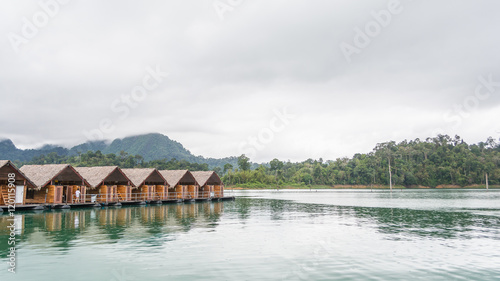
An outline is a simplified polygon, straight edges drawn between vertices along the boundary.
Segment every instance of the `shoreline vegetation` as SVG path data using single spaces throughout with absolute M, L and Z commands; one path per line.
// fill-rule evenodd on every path
M 500 145 L 491 136 L 484 142 L 476 144 L 468 144 L 459 136 L 438 135 L 434 138 L 407 140 L 397 143 L 393 141 L 377 144 L 372 152 L 362 154 L 358 153 L 351 158 L 344 157 L 325 161 L 321 158 L 317 160 L 311 159 L 298 163 L 286 162 L 275 159 L 252 170 L 248 157 L 241 155 L 238 159 L 238 169 L 233 169 L 232 165 L 225 165 L 223 171 L 223 182 L 228 186 L 247 188 L 277 187 L 306 188 L 317 186 L 321 188 L 363 188 L 367 189 L 374 188 L 381 189 L 393 187 L 397 189 L 406 188 L 488 188 L 500 185 Z
M 391 186 L 387 185 L 375 185 L 371 186 L 361 185 L 338 185 L 334 186 L 320 185 L 293 185 L 275 186 L 269 185 L 265 186 L 245 185 L 227 185 L 224 190 L 260 190 L 293 189 L 306 190 L 310 189 L 339 190 L 345 189 L 376 190 L 389 190 Z M 395 190 L 408 189 L 483 189 L 487 190 L 485 185 L 472 185 L 463 187 L 455 185 L 439 185 L 435 187 L 421 186 L 411 186 L 407 187 L 398 185 L 391 187 Z M 489 189 L 500 189 L 500 185 L 489 185 Z
M 500 143 L 490 136 L 484 143 L 468 144 L 459 136 L 438 135 L 434 138 L 407 140 L 397 143 L 393 141 L 377 144 L 370 153 L 358 153 L 351 157 L 338 158 L 334 160 L 310 159 L 300 162 L 285 161 L 274 159 L 267 163 L 255 164 L 244 154 L 236 158 L 236 166 L 228 162 L 221 166 L 210 166 L 205 163 L 201 164 L 173 158 L 147 161 L 140 155 L 133 155 L 121 150 L 119 154 L 104 154 L 100 151 L 84 153 L 72 156 L 62 156 L 55 153 L 34 157 L 31 161 L 22 163 L 18 160 L 13 162 L 19 167 L 25 164 L 57 164 L 66 163 L 76 167 L 109 166 L 118 166 L 122 168 L 156 168 L 160 170 L 182 170 L 203 171 L 212 170 L 219 174 L 226 186 L 252 189 L 297 188 L 307 189 L 311 188 L 358 189 L 414 188 L 493 188 L 500 185 Z M 158 145 L 151 145 L 153 150 Z

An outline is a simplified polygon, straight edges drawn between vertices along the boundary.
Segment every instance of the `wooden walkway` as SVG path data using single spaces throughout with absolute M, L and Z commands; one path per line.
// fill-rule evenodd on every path
M 15 211 L 31 211 L 35 210 L 56 209 L 86 208 L 96 207 L 111 206 L 134 205 L 162 204 L 173 204 L 186 203 L 218 201 L 226 201 L 235 200 L 235 196 L 226 196 L 228 197 L 212 198 L 183 199 L 154 200 L 129 201 L 111 202 L 75 203 L 59 204 L 39 204 L 15 205 Z M 2 205 L 4 206 L 0 206 L 0 213 L 8 211 L 8 206 Z

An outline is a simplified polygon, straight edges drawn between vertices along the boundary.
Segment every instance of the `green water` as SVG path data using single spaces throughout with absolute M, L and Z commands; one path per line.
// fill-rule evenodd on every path
M 16 213 L 17 229 L 16 275 L 7 271 L 8 237 L 7 229 L 9 216 L 0 214 L 0 280 L 284 280 L 500 280 L 500 190 L 407 190 L 400 192 L 354 190 L 282 191 L 238 191 L 236 201 L 171 205 Z

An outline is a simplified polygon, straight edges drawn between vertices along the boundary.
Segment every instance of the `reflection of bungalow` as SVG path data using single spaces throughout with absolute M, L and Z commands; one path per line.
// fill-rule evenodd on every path
M 117 225 L 120 226 L 126 226 L 130 225 L 132 219 L 131 214 L 131 208 L 121 208 L 117 210 Z
M 198 196 L 198 184 L 195 179 L 193 175 L 187 170 L 163 170 L 159 172 L 167 181 L 168 186 L 169 184 L 168 197 L 170 199 L 196 199 Z
M 79 200 L 76 197 L 76 191 L 80 190 L 80 203 L 85 203 L 85 197 L 89 184 L 70 164 L 49 164 L 47 165 L 25 165 L 20 169 L 35 185 L 35 189 L 28 189 L 26 197 L 26 203 L 66 204 L 75 203 Z
M 52 213 L 45 213 L 45 227 L 47 231 L 51 232 L 56 231 L 60 231 L 62 227 L 62 213 L 60 212 L 56 212 Z
M 213 171 L 195 171 L 191 173 L 195 178 L 199 185 L 199 194 L 198 199 L 218 198 L 222 198 L 224 194 L 224 187 L 222 181 L 218 175 Z
M 27 188 L 35 188 L 35 184 L 26 177 L 11 161 L 5 160 L 0 160 L 0 205 L 4 205 L 4 206 L 16 204 L 23 205 L 25 204 L 26 194 Z
M 159 201 L 168 199 L 168 189 L 166 180 L 160 173 L 157 169 L 153 168 L 145 168 L 143 169 L 122 169 L 123 173 L 131 180 L 131 182 L 138 188 L 132 191 L 132 201 Z
M 168 206 L 170 205 L 159 205 L 154 207 L 154 213 L 155 221 L 158 222 L 165 222 L 165 221 L 168 216 Z
M 118 215 L 117 209 L 113 208 L 104 208 L 106 209 L 101 209 L 97 211 L 96 212 L 96 217 L 99 225 L 102 226 L 108 227 L 113 226 L 115 226 L 117 221 L 117 213 Z
M 132 188 L 131 181 L 122 171 L 118 166 L 104 166 L 102 167 L 77 167 L 75 168 L 90 184 L 93 190 L 89 192 L 92 201 L 96 201 L 102 203 L 116 203 L 120 201 L 131 201 L 131 190 Z

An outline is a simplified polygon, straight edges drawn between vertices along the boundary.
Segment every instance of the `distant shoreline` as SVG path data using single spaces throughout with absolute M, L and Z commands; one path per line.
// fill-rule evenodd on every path
M 374 189 L 381 190 L 390 189 L 389 185 L 375 185 L 371 186 L 361 185 L 337 185 L 333 186 L 319 185 L 313 185 L 309 186 L 303 185 L 285 185 L 277 187 L 275 186 L 254 186 L 250 187 L 238 185 L 226 185 L 224 190 L 262 190 L 285 189 L 369 189 L 367 190 Z M 421 186 L 413 186 L 409 187 L 401 186 L 393 186 L 393 189 L 458 189 L 486 189 L 486 185 L 472 185 L 463 187 L 455 185 L 439 185 L 435 187 Z M 490 185 L 488 189 L 500 189 L 500 185 Z

